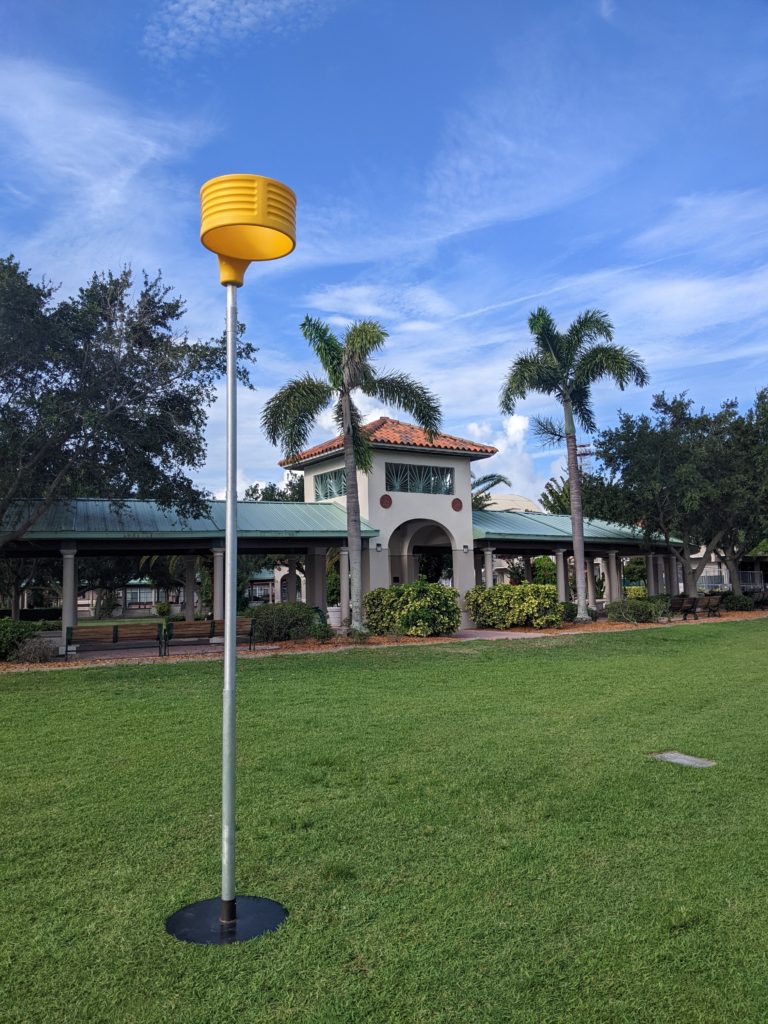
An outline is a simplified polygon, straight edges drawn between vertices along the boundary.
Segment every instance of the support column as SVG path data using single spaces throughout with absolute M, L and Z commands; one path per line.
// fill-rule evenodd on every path
M 669 593 L 674 596 L 679 595 L 680 591 L 678 576 L 678 563 L 676 558 L 673 554 L 667 557 L 668 569 L 668 575 L 670 583 L 670 588 Z
M 523 555 L 522 558 L 523 570 L 524 578 L 527 583 L 531 583 L 533 581 L 532 562 L 531 556 L 527 555 Z
M 340 547 L 339 571 L 340 581 L 340 600 L 341 626 L 349 626 L 350 620 L 350 594 L 349 571 L 349 549 L 346 547 Z
M 555 558 L 558 600 L 563 602 L 568 600 L 568 596 L 566 568 L 565 549 L 559 548 L 554 551 Z
M 287 590 L 287 603 L 296 603 L 297 597 L 297 581 L 296 570 L 297 560 L 296 556 L 288 556 Z
M 475 572 L 474 552 L 467 547 L 460 549 L 452 549 L 452 565 L 453 587 L 458 591 L 461 609 L 461 628 L 472 628 L 473 623 L 465 609 L 464 602 L 464 594 L 474 586 Z
M 587 600 L 589 608 L 596 608 L 595 564 L 594 558 L 590 557 L 585 557 L 586 578 L 587 588 Z
M 76 596 L 75 573 L 75 564 L 76 548 L 61 548 L 63 562 L 62 573 L 62 653 L 64 653 L 66 642 L 66 628 L 77 624 L 73 612 L 73 595 Z
M 307 580 L 306 584 L 307 594 L 307 603 L 324 611 L 326 607 L 326 550 L 322 549 L 309 549 L 307 556 Z
M 185 620 L 189 622 L 194 621 L 195 614 L 194 607 L 195 585 L 195 557 L 187 554 L 184 558 L 184 584 L 185 606 Z
M 671 594 L 672 590 L 670 587 L 670 571 L 667 565 L 667 559 L 662 555 L 655 555 L 656 567 L 656 575 L 658 594 Z
M 390 586 L 391 581 L 390 558 L 389 549 L 378 544 L 369 548 L 369 585 L 371 590 Z
M 655 575 L 654 555 L 646 555 L 645 561 L 646 565 L 646 576 L 647 582 L 646 587 L 648 596 L 656 596 L 658 592 Z
M 484 572 L 484 584 L 487 589 L 493 586 L 493 559 L 494 549 L 489 547 L 483 548 Z
M 621 600 L 622 595 L 618 577 L 617 560 L 618 551 L 613 550 L 608 552 L 608 568 L 606 581 L 609 595 L 609 601 L 613 602 Z
M 77 562 L 77 558 L 75 556 L 73 563 L 73 581 L 72 604 L 72 619 L 73 625 L 77 625 L 78 617 L 78 594 L 79 582 Z
M 225 611 L 225 591 L 224 568 L 224 548 L 220 547 L 212 547 L 213 559 L 213 616 L 215 620 L 223 620 Z

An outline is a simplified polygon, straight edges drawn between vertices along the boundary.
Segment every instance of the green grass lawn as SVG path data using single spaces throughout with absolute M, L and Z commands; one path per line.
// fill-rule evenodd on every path
M 761 1023 L 768 1020 L 768 622 L 758 621 L 509 643 L 483 642 L 242 661 L 239 670 L 239 892 L 280 899 L 291 911 L 287 923 L 273 935 L 235 947 L 197 947 L 173 941 L 164 931 L 164 918 L 184 903 L 217 895 L 219 873 L 220 663 L 192 663 L 14 674 L 0 677 L 2 830 L 0 1021 L 55 1024 L 70 1022 L 300 1022 L 304 1024 L 460 1022 Z M 715 768 L 698 770 L 648 760 L 648 751 L 675 749 L 717 760 Z

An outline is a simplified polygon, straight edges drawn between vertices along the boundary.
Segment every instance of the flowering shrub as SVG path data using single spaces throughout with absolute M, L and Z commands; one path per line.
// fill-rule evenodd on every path
M 457 592 L 438 583 L 428 583 L 424 580 L 375 589 L 364 596 L 366 628 L 373 634 L 397 634 L 413 636 L 426 636 L 447 635 L 457 631 L 461 619 Z
M 550 584 L 500 584 L 489 588 L 477 586 L 468 591 L 465 597 L 465 605 L 468 613 L 477 626 L 498 629 L 508 629 L 521 626 L 531 626 L 535 628 L 546 628 L 561 625 L 563 610 L 559 602 L 556 587 Z

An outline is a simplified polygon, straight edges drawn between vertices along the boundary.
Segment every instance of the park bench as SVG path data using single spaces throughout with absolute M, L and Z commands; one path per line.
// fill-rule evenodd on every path
M 669 610 L 670 618 L 676 614 L 681 614 L 685 622 L 688 617 L 691 613 L 695 619 L 698 619 L 697 611 L 699 598 L 695 597 L 690 597 L 686 595 L 676 595 L 671 598 Z
M 254 619 L 249 617 L 238 617 L 236 620 L 236 641 L 248 642 L 249 650 L 253 647 L 253 637 Z M 225 620 L 213 620 L 213 629 L 211 635 L 212 639 L 224 638 L 224 634 Z
M 191 622 L 167 622 L 165 637 L 165 651 L 167 652 L 170 644 L 185 641 L 211 642 L 215 639 L 224 639 L 224 620 L 206 620 Z M 237 617 L 236 622 L 236 640 L 246 642 L 252 647 L 254 619 L 247 617 Z
M 188 641 L 209 642 L 213 634 L 214 621 L 208 620 L 203 621 L 181 622 L 168 622 L 165 627 L 165 653 L 167 654 L 171 643 Z
M 703 596 L 699 600 L 699 606 L 698 610 L 707 612 L 707 617 L 721 617 L 720 607 L 722 603 L 723 594 L 715 593 Z
M 133 647 L 146 643 L 157 644 L 160 657 L 164 652 L 164 629 L 162 621 L 155 624 L 140 624 L 118 623 L 108 626 L 70 626 L 66 628 L 65 647 L 65 661 L 69 657 L 70 647 L 79 650 L 88 649 L 95 650 L 103 648 L 108 649 L 119 645 Z

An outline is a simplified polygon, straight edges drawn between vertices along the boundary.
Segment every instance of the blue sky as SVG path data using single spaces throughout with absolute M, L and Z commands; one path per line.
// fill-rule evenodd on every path
M 747 404 L 768 380 L 768 7 L 763 1 L 477 0 L 472 5 L 441 0 L 123 0 L 119 1 L 5 0 L 0 56 L 0 235 L 3 249 L 69 294 L 96 269 L 158 270 L 187 299 L 189 332 L 206 338 L 222 330 L 224 294 L 216 279 L 215 259 L 198 244 L 198 188 L 209 176 L 242 171 L 274 176 L 293 187 L 299 199 L 297 250 L 281 262 L 251 268 L 238 298 L 248 338 L 259 347 L 256 393 L 240 396 L 240 484 L 280 478 L 276 453 L 260 434 L 259 417 L 264 400 L 290 376 L 313 367 L 297 325 L 308 312 L 343 328 L 351 319 L 376 317 L 391 333 L 380 364 L 414 373 L 440 395 L 446 431 L 496 444 L 502 451 L 485 467 L 509 474 L 515 491 L 536 496 L 563 456 L 537 448 L 527 418 L 552 408 L 534 396 L 511 418 L 498 415 L 498 389 L 511 360 L 528 345 L 527 315 L 544 303 L 564 326 L 585 306 L 602 307 L 613 317 L 617 341 L 640 352 L 652 373 L 651 387 L 622 394 L 608 385 L 595 395 L 601 426 L 612 423 L 618 409 L 645 411 L 655 391 L 684 391 L 709 408 L 732 396 Z M 223 491 L 223 401 L 210 412 L 208 465 L 197 479 L 215 493 Z M 318 426 L 317 441 L 333 432 L 329 417 Z M 363 403 L 370 417 L 388 411 Z

